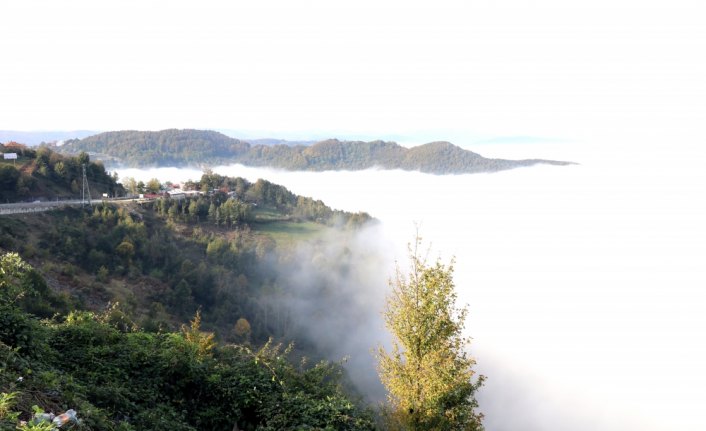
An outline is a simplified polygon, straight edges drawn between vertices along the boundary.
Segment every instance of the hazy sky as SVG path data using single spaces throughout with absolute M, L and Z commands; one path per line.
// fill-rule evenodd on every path
M 703 118 L 706 95 L 706 29 L 702 2 L 685 0 L 497 1 L 301 1 L 134 1 L 51 0 L 1 2 L 0 129 L 23 130 L 213 128 L 264 132 L 269 135 L 378 135 L 461 140 L 500 135 L 530 135 L 581 139 L 588 135 L 629 136 L 647 129 L 665 135 L 697 127 L 697 120 Z

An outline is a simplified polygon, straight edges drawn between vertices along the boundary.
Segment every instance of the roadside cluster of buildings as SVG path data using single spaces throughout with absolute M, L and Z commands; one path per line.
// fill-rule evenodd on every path
M 172 199 L 179 200 L 185 199 L 187 197 L 197 197 L 204 194 L 203 192 L 195 190 L 183 190 L 180 185 L 176 184 L 171 186 L 168 190 L 157 193 L 149 193 L 139 194 L 139 198 L 151 199 L 155 199 L 161 197 L 168 197 Z

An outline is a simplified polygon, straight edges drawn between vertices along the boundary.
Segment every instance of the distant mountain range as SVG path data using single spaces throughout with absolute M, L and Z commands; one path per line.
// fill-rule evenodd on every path
M 170 129 L 156 132 L 146 131 L 117 131 L 101 133 L 81 139 L 69 140 L 55 150 L 64 153 L 73 154 L 85 151 L 109 165 L 144 168 L 157 166 L 200 167 L 239 163 L 248 166 L 279 168 L 289 170 L 323 171 L 328 170 L 362 170 L 370 168 L 398 169 L 436 174 L 454 174 L 492 172 L 539 164 L 568 165 L 572 162 L 535 159 L 511 160 L 485 158 L 478 154 L 461 148 L 448 142 L 433 142 L 411 148 L 405 148 L 393 142 L 377 141 L 342 141 L 331 139 L 313 143 L 305 141 L 294 142 L 267 140 L 246 141 L 232 138 L 215 131 Z

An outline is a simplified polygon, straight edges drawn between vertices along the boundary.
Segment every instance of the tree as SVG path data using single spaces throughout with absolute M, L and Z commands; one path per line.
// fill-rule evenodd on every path
M 135 253 L 135 248 L 133 244 L 129 240 L 125 239 L 116 247 L 116 253 L 124 258 L 125 262 L 129 263 Z
M 122 181 L 125 188 L 131 195 L 137 195 L 138 193 L 138 184 L 134 177 L 127 177 L 122 180 Z
M 0 165 L 0 196 L 2 199 L 6 199 L 10 197 L 11 193 L 15 191 L 17 186 L 18 180 L 21 176 L 20 171 L 11 165 Z
M 390 428 L 396 430 L 436 430 L 441 431 L 482 430 L 482 415 L 476 411 L 475 391 L 483 384 L 484 376 L 475 377 L 473 367 L 476 361 L 465 351 L 471 339 L 463 337 L 464 322 L 467 312 L 467 308 L 456 308 L 457 295 L 454 290 L 453 273 L 453 260 L 446 266 L 439 259 L 432 265 L 427 265 L 426 259 L 419 255 L 421 240 L 418 236 L 413 245 L 409 245 L 410 273 L 406 276 L 397 268 L 395 279 L 390 281 L 392 291 L 384 314 L 386 325 L 394 337 L 392 351 L 388 352 L 382 347 L 378 349 L 378 370 L 382 381 L 388 392 L 389 409 L 384 413 Z
M 201 360 L 207 357 L 211 356 L 213 350 L 216 345 L 214 334 L 209 332 L 203 332 L 200 330 L 201 324 L 201 313 L 199 309 L 188 327 L 186 324 L 181 326 L 181 331 L 184 339 L 195 347 L 197 358 Z
M 146 185 L 146 189 L 149 193 L 153 193 L 154 194 L 159 193 L 161 189 L 161 184 L 157 178 L 153 178 L 148 181 Z
M 62 161 L 58 161 L 54 166 L 54 170 L 55 172 L 61 179 L 66 180 L 68 177 L 68 170 L 65 165 Z
M 192 222 L 198 222 L 199 220 L 199 207 L 197 201 L 194 199 L 192 199 L 188 207 L 189 219 Z
M 217 224 L 217 208 L 216 206 L 212 201 L 209 206 L 208 213 L 208 220 L 213 223 Z
M 245 318 L 241 317 L 237 321 L 234 326 L 233 330 L 234 334 L 238 337 L 239 340 L 244 341 L 249 340 L 251 333 L 251 326 L 249 322 Z
M 22 298 L 27 291 L 22 285 L 22 281 L 26 278 L 26 274 L 30 271 L 31 267 L 16 253 L 4 253 L 0 258 L 0 305 L 13 304 Z
M 77 156 L 77 158 L 79 165 L 88 165 L 90 161 L 90 159 L 89 154 L 83 151 Z

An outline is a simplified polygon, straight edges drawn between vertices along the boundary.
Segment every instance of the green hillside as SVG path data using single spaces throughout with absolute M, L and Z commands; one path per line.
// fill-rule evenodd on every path
M 117 183 L 117 178 L 108 174 L 101 162 L 91 161 L 87 153 L 83 152 L 75 156 L 62 155 L 45 146 L 36 148 L 31 148 L 23 145 L 13 144 L 0 145 L 0 153 L 17 153 L 17 160 L 6 160 L 0 157 L 0 203 L 24 201 L 30 201 L 36 199 L 50 200 L 77 199 L 81 197 L 83 180 L 82 165 L 85 165 L 90 194 L 94 198 L 100 198 L 104 192 L 111 196 L 125 194 L 122 186 Z
M 117 301 L 129 306 L 143 328 L 175 327 L 202 308 L 205 324 L 222 338 L 231 340 L 233 323 L 242 316 L 252 323 L 252 341 L 264 342 L 271 336 L 287 336 L 285 325 L 279 320 L 276 326 L 266 317 L 271 310 L 259 302 L 260 294 L 269 289 L 278 289 L 287 284 L 286 273 L 272 270 L 270 262 L 286 260 L 293 247 L 304 241 L 313 242 L 320 237 L 338 237 L 344 247 L 346 234 L 373 220 L 365 213 L 352 214 L 331 209 L 321 201 L 295 195 L 283 187 L 263 180 L 251 183 L 244 179 L 205 173 L 197 186 L 210 190 L 217 186 L 217 192 L 178 199 L 162 198 L 146 203 L 101 204 L 89 209 L 66 208 L 51 212 L 0 217 L 0 247 L 10 251 L 17 251 L 32 263 L 59 289 L 90 308 Z
M 56 150 L 64 153 L 72 153 L 83 151 L 97 155 L 108 163 L 118 162 L 125 165 L 138 167 L 161 166 L 199 166 L 224 162 L 247 152 L 250 148 L 250 144 L 226 136 L 218 132 L 201 130 L 184 130 L 170 129 L 157 132 L 135 131 L 118 131 L 101 133 L 80 140 L 74 139 L 67 142 Z
M 200 167 L 239 163 L 249 166 L 270 167 L 292 170 L 322 171 L 327 170 L 360 170 L 374 168 L 411 170 L 435 174 L 455 174 L 485 172 L 492 172 L 537 164 L 567 165 L 571 163 L 536 159 L 530 160 L 514 160 L 488 159 L 447 142 L 435 142 L 408 149 L 393 142 L 375 141 L 368 142 L 354 141 L 325 140 L 308 146 L 272 145 L 254 145 L 212 131 L 171 129 L 157 132 L 123 131 L 107 132 L 82 139 L 71 140 L 57 150 L 63 153 L 72 154 L 84 151 L 110 164 L 135 167 L 170 166 L 183 166 Z
M 234 430 L 276 431 L 289 429 L 348 430 L 374 430 L 372 414 L 360 406 L 342 391 L 340 366 L 324 362 L 295 366 L 289 361 L 291 349 L 269 342 L 258 348 L 245 344 L 218 344 L 211 333 L 202 331 L 199 315 L 176 331 L 149 331 L 139 328 L 123 310 L 111 306 L 100 312 L 74 311 L 46 316 L 48 310 L 59 312 L 66 309 L 66 300 L 51 291 L 40 273 L 14 253 L 0 253 L 0 430 L 53 430 L 52 424 L 35 419 L 43 413 L 73 411 L 80 422 L 70 421 L 63 429 L 106 431 L 153 430 L 157 431 Z
M 324 271 L 342 273 L 352 266 L 346 247 L 347 237 L 373 219 L 365 213 L 352 214 L 331 209 L 322 202 L 290 193 L 286 188 L 263 180 L 254 182 L 207 173 L 192 187 L 218 191 L 179 199 L 162 198 L 142 204 L 100 204 L 91 208 L 69 208 L 41 213 L 0 216 L 0 252 L 3 267 L 0 276 L 0 394 L 13 395 L 5 411 L 18 411 L 26 421 L 33 404 L 57 412 L 73 407 L 84 422 L 76 429 L 105 430 L 188 430 L 374 429 L 372 417 L 361 405 L 339 364 L 319 361 L 330 355 L 298 328 L 298 317 L 289 307 L 290 277 L 299 271 L 300 245 L 308 243 L 306 250 L 326 249 L 330 262 Z M 337 295 L 336 288 L 323 279 L 311 283 L 325 295 Z M 0 397 L 0 429 L 15 429 L 11 418 L 4 416 Z M 340 252 L 331 256 L 331 241 Z

